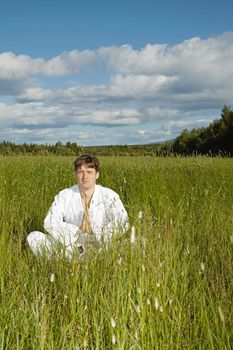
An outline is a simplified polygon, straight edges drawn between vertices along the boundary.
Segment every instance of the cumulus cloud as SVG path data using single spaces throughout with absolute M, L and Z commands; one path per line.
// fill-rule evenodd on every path
M 94 111 L 85 115 L 82 115 L 77 117 L 77 121 L 82 124 L 103 125 L 108 126 L 131 125 L 140 124 L 140 120 L 141 114 L 139 111 L 131 109 L 124 109 L 120 110 L 106 110 Z
M 195 82 L 200 79 L 206 86 L 210 81 L 205 81 L 205 77 L 211 78 L 211 82 L 219 83 L 219 79 L 225 80 L 229 73 L 232 76 L 233 38 L 233 33 L 229 32 L 222 35 L 204 40 L 197 37 L 183 42 L 177 45 L 172 46 L 164 45 L 148 45 L 140 50 L 134 50 L 130 45 L 126 45 L 119 47 L 112 47 L 100 49 L 100 53 L 107 61 L 111 68 L 124 74 L 155 75 L 160 75 L 184 78 L 188 74 L 187 78 L 195 78 Z
M 31 75 L 39 73 L 41 69 L 41 67 L 44 63 L 44 60 L 40 58 L 36 59 L 34 59 L 26 55 L 20 55 L 16 56 L 14 53 L 10 52 L 4 52 L 0 54 L 0 79 L 11 80 L 16 80 L 20 79 L 25 78 L 29 75 Z
M 168 121 L 163 124 L 163 130 L 166 132 L 170 132 L 174 134 L 178 133 L 187 128 L 188 129 L 192 129 L 210 125 L 210 120 L 208 119 L 198 119 L 196 120 L 181 120 L 173 121 L 175 120 Z
M 58 131 L 61 127 L 68 140 L 72 132 L 66 128 L 89 126 L 101 126 L 105 128 L 116 127 L 138 126 L 138 130 L 134 136 L 140 140 L 171 136 L 182 128 L 207 125 L 211 119 L 216 118 L 224 104 L 230 105 L 232 101 L 233 81 L 233 31 L 216 37 L 206 39 L 192 38 L 173 46 L 157 44 L 149 44 L 139 50 L 135 50 L 131 45 L 124 45 L 117 47 L 102 47 L 94 51 L 90 50 L 64 52 L 57 56 L 47 60 L 43 58 L 35 58 L 25 55 L 16 55 L 11 52 L 0 53 L 0 113 L 1 131 L 0 138 L 4 137 L 4 128 L 11 128 L 19 133 L 24 129 L 26 138 L 27 130 L 34 130 L 34 135 L 46 130 L 48 139 L 54 133 L 59 136 Z M 153 123 L 155 131 L 142 127 L 149 123 Z M 90 72 L 94 72 L 98 79 L 90 82 Z M 89 74 L 89 81 L 85 83 L 85 74 Z M 87 134 L 80 130 L 80 139 Z M 127 142 L 128 131 L 122 138 Z
M 99 125 L 110 126 L 129 125 L 140 124 L 142 115 L 142 113 L 135 109 L 104 110 L 97 110 L 97 111 L 90 109 L 87 110 L 73 106 L 68 110 L 61 105 L 44 106 L 41 102 L 35 103 L 20 104 L 18 103 L 10 105 L 4 103 L 0 103 L 0 121 L 2 127 L 13 127 L 22 128 L 26 127 L 31 129 L 51 127 L 52 128 L 67 127 L 71 125 Z
M 90 65 L 95 64 L 96 58 L 96 53 L 89 50 L 81 51 L 74 50 L 76 51 L 65 52 L 60 55 L 46 61 L 46 60 L 42 58 L 38 58 L 34 59 L 29 56 L 25 55 L 18 55 L 18 56 L 11 52 L 4 52 L 0 54 L 0 79 L 20 79 L 25 78 L 29 76 L 40 74 L 46 76 L 63 76 L 71 74 L 77 73 L 85 67 Z
M 70 52 L 66 52 L 45 62 L 41 68 L 41 73 L 47 76 L 61 76 L 65 75 L 76 74 L 86 67 L 93 65 L 95 65 L 97 60 L 96 53 L 90 50 L 86 50 L 82 51 L 75 50 Z
M 12 128 L 18 129 L 22 128 L 37 129 L 49 127 L 51 128 L 66 127 L 70 121 L 67 121 L 65 117 L 64 110 L 59 106 L 45 106 L 41 103 L 15 104 L 8 104 L 0 103 L 0 121 L 2 129 L 11 127 Z

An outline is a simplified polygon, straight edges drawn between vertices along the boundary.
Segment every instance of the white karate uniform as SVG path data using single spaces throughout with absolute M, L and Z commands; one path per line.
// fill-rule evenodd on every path
M 53 251 L 55 245 L 59 242 L 66 248 L 66 252 L 69 256 L 77 246 L 78 240 L 78 236 L 77 232 L 82 223 L 84 212 L 84 208 L 81 200 L 81 196 L 78 185 L 75 185 L 70 188 L 64 189 L 56 195 L 44 221 L 44 227 L 48 235 L 38 231 L 31 232 L 27 237 L 27 241 L 34 254 L 38 256 L 45 249 L 50 255 Z M 95 189 L 90 202 L 89 213 L 92 229 L 95 237 L 98 242 L 104 241 L 106 244 L 115 232 L 122 233 L 128 229 L 128 215 L 117 193 L 110 189 L 99 185 L 95 185 Z

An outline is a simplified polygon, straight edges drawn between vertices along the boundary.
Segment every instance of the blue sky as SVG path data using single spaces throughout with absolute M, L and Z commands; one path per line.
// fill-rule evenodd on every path
M 156 142 L 174 138 L 185 128 L 206 126 L 214 119 L 219 118 L 224 104 L 232 105 L 233 81 L 233 31 L 232 24 L 233 2 L 229 0 L 217 1 L 166 1 L 112 0 L 84 1 L 75 0 L 57 1 L 22 1 L 5 1 L 1 3 L 0 24 L 0 141 L 7 140 L 19 143 L 25 142 L 48 143 L 72 141 L 85 145 L 118 144 L 130 144 Z

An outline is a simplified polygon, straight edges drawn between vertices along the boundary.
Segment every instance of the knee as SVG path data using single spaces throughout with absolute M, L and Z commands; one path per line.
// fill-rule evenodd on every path
M 26 240 L 30 247 L 31 247 L 33 243 L 37 242 L 38 240 L 42 240 L 40 239 L 45 235 L 42 232 L 38 231 L 34 231 L 32 232 L 27 236 Z

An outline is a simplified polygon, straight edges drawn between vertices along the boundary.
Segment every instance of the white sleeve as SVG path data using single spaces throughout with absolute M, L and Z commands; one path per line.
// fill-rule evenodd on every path
M 111 196 L 107 201 L 106 212 L 106 216 L 107 222 L 103 229 L 104 239 L 109 239 L 115 233 L 121 234 L 128 230 L 129 226 L 128 215 L 126 210 L 123 204 L 120 199 L 119 195 L 115 193 L 113 197 Z
M 55 196 L 54 201 L 51 206 L 48 212 L 44 221 L 44 228 L 55 240 L 60 242 L 66 246 L 68 246 L 75 242 L 77 239 L 76 233 L 79 228 L 75 225 L 71 224 L 64 221 L 64 209 L 67 198 L 59 193 L 59 194 Z

